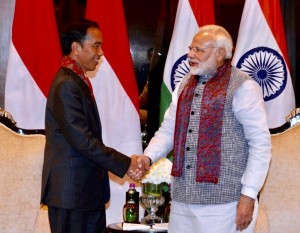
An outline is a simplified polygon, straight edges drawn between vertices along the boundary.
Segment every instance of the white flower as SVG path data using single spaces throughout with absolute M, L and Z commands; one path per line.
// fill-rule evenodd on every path
M 144 183 L 148 183 L 159 184 L 164 182 L 170 184 L 172 176 L 171 175 L 172 163 L 169 159 L 165 158 L 163 158 L 159 160 L 152 165 L 149 172 L 143 177 L 141 182 Z

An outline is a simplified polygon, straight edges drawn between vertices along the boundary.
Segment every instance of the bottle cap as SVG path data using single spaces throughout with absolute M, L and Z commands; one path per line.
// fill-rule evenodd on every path
M 128 194 L 134 194 L 134 190 L 132 189 L 131 188 L 128 192 Z

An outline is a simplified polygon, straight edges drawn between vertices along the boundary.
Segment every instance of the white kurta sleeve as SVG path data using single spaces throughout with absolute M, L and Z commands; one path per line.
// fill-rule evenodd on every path
M 244 132 L 249 145 L 249 155 L 246 168 L 241 181 L 243 185 L 242 194 L 246 195 L 255 199 L 265 180 L 268 170 L 271 157 L 271 139 L 268 127 L 266 114 L 261 89 L 255 81 L 247 80 L 242 85 L 235 94 L 233 100 L 233 111 L 238 121 L 243 125 Z
M 169 107 L 165 113 L 163 122 L 162 122 L 161 126 L 154 136 L 150 141 L 148 146 L 147 147 L 144 152 L 144 155 L 150 157 L 153 162 L 154 162 L 161 158 L 166 156 L 173 148 L 174 134 L 175 129 L 176 113 L 178 97 L 178 91 L 180 84 L 178 84 L 172 95 L 172 101 Z

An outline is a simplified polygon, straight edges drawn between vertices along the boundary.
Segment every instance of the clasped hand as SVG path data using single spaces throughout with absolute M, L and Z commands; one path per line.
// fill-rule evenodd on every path
M 150 169 L 150 159 L 146 156 L 131 155 L 131 164 L 128 170 L 127 174 L 130 178 L 134 180 L 138 180 L 143 176 L 147 173 L 146 172 Z

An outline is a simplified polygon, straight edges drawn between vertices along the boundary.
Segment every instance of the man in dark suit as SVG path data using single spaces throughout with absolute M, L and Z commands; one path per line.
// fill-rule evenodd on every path
M 85 73 L 94 70 L 103 52 L 101 47 L 103 42 L 102 35 L 97 23 L 87 20 L 82 20 L 71 24 L 66 29 L 61 38 L 63 53 L 62 66 L 54 78 L 47 101 L 46 112 L 46 142 L 42 180 L 42 194 L 41 199 L 42 203 L 48 206 L 51 231 L 57 233 L 98 233 L 105 232 L 106 225 L 105 212 L 105 204 L 110 198 L 108 171 L 122 178 L 126 173 L 133 179 L 139 179 L 148 168 L 138 156 L 134 155 L 130 158 L 112 148 L 106 147 L 103 143 L 101 135 L 101 125 L 97 107 L 94 99 L 91 85 Z

